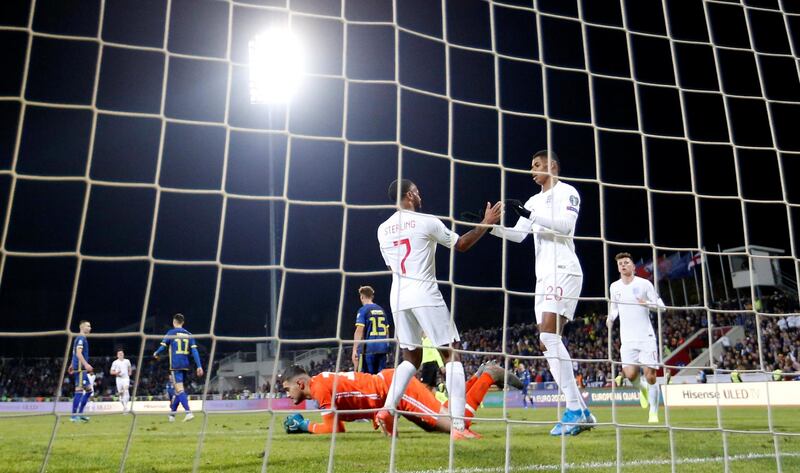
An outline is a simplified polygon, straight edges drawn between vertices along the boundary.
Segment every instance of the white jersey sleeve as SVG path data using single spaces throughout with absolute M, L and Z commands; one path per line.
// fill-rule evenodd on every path
M 493 235 L 498 237 L 507 239 L 516 243 L 522 242 L 530 234 L 533 223 L 530 219 L 521 216 L 513 228 L 503 227 L 497 226 L 492 228 L 490 232 Z M 526 209 L 531 210 L 528 208 L 530 200 L 525 205 Z
M 453 248 L 456 244 L 460 236 L 446 227 L 442 221 L 437 218 L 433 218 L 429 220 L 430 227 L 429 232 L 432 239 L 436 242 L 448 248 Z

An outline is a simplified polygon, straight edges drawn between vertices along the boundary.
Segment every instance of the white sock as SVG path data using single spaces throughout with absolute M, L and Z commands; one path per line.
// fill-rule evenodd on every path
M 453 427 L 459 430 L 463 430 L 464 426 L 464 422 L 463 418 L 465 414 L 466 402 L 465 374 L 463 366 L 461 362 L 450 362 L 445 365 L 446 377 L 446 383 L 449 399 L 449 404 Z
M 658 383 L 657 382 L 648 386 L 649 393 L 650 408 L 650 412 L 653 413 L 658 411 L 658 407 L 660 391 Z
M 566 408 L 570 410 L 583 409 L 580 400 L 580 394 L 574 376 L 571 358 L 559 335 L 542 332 L 539 337 L 547 349 L 544 354 L 548 362 L 550 368 L 551 374 L 565 396 L 566 404 Z
M 124 410 L 127 410 L 130 398 L 129 390 L 125 390 L 122 397 L 123 407 Z
M 416 373 L 417 369 L 411 362 L 404 360 L 395 370 L 390 386 L 388 390 L 384 408 L 391 409 L 395 409 L 397 404 L 404 394 L 409 383 Z

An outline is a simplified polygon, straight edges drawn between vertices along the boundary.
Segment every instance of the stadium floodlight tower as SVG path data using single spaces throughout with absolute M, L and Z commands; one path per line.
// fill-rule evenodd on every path
M 289 103 L 299 87 L 303 78 L 305 61 L 303 48 L 299 40 L 289 27 L 273 27 L 254 37 L 249 43 L 249 62 L 250 74 L 249 87 L 251 104 L 267 106 L 268 129 L 273 130 L 273 109 L 275 105 L 284 106 Z M 269 323 L 266 327 L 266 335 L 270 336 L 275 327 L 277 318 L 277 271 L 272 269 L 270 279 L 270 306 Z M 275 266 L 277 262 L 276 245 L 277 245 L 276 232 L 275 201 L 269 200 L 269 210 L 270 265 Z M 268 148 L 268 191 L 270 196 L 275 196 L 275 174 L 273 144 L 273 137 L 270 136 Z M 266 343 L 267 352 L 275 357 L 274 344 Z
M 249 43 L 250 79 L 250 98 L 252 104 L 272 104 L 289 102 L 299 86 L 304 72 L 304 57 L 302 44 L 289 28 L 272 28 L 254 37 Z

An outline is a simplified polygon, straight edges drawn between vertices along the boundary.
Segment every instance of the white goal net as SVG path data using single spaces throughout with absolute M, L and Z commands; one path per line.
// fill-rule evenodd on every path
M 800 271 L 795 226 L 800 206 L 800 141 L 795 129 L 800 110 L 800 4 L 786 0 L 147 0 L 28 0 L 0 5 L 0 398 L 0 439 L 29 421 L 21 469 L 65 470 L 85 442 L 115 442 L 102 467 L 136 472 L 173 463 L 174 471 L 628 471 L 800 471 L 800 425 L 794 419 L 800 394 L 800 316 L 797 300 Z M 296 411 L 277 378 L 286 365 L 301 364 L 311 373 L 349 371 L 359 287 L 373 286 L 377 302 L 388 309 L 391 281 L 375 237 L 377 227 L 396 210 L 386 191 L 393 179 L 413 179 L 422 194 L 423 209 L 463 236 L 489 201 L 526 199 L 540 191 L 531 179 L 531 156 L 543 148 L 558 152 L 562 179 L 582 195 L 574 243 L 585 274 L 578 310 L 564 333 L 583 397 L 599 423 L 576 438 L 547 435 L 563 411 L 562 393 L 550 377 L 535 325 L 533 248 L 485 235 L 467 255 L 441 248 L 437 255 L 439 285 L 461 333 L 467 378 L 491 359 L 531 380 L 526 392 L 491 390 L 474 420 L 484 439 L 461 443 L 401 423 L 401 436 L 385 441 L 365 423 L 323 438 L 285 434 L 282 420 Z M 613 382 L 621 372 L 619 332 L 605 329 L 610 284 L 619 278 L 614 255 L 631 252 L 639 276 L 652 279 L 667 308 L 652 316 L 659 342 L 661 402 L 656 423 L 640 415 L 638 388 Z M 151 413 L 166 412 L 167 363 L 151 359 L 175 313 L 183 313 L 197 343 L 205 373 L 185 383 L 197 420 L 185 430 L 167 433 Z M 285 37 L 261 36 L 304 67 L 290 98 L 251 101 L 253 40 L 270 28 L 289 29 L 301 45 L 294 51 Z M 80 431 L 70 423 L 73 379 L 68 372 L 80 320 L 91 321 L 90 359 L 98 375 L 89 412 L 103 415 Z M 133 363 L 131 415 L 120 421 L 116 387 L 108 369 L 120 348 Z M 180 461 L 157 449 L 174 434 L 183 445 Z M 320 411 L 309 401 L 302 415 L 318 421 Z M 508 211 L 501 223 L 513 227 L 517 217 Z

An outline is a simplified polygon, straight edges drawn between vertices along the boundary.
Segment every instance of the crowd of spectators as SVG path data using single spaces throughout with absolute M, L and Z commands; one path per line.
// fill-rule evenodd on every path
M 664 359 L 700 330 L 707 328 L 710 318 L 713 327 L 742 325 L 745 335 L 742 340 L 732 344 L 722 333 L 722 350 L 715 353 L 715 365 L 722 370 L 762 370 L 770 372 L 779 368 L 784 373 L 800 372 L 800 316 L 782 316 L 778 314 L 799 312 L 797 299 L 776 292 L 751 304 L 749 300 L 719 302 L 710 313 L 703 308 L 667 312 L 660 318 Z M 506 333 L 506 345 L 503 351 L 503 331 L 501 327 L 469 329 L 461 332 L 462 348 L 465 352 L 462 358 L 467 375 L 474 373 L 482 363 L 492 360 L 511 365 L 515 371 L 528 370 L 534 383 L 550 383 L 552 378 L 539 346 L 536 323 L 510 325 Z M 604 314 L 591 310 L 564 327 L 564 339 L 574 359 L 576 378 L 582 386 L 606 386 L 611 380 L 611 366 L 608 354 L 609 346 Z M 63 368 L 63 358 L 0 358 L 0 399 L 51 397 L 58 387 L 59 374 Z M 137 396 L 155 399 L 163 399 L 169 374 L 167 363 L 146 362 L 139 376 Z M 96 369 L 95 393 L 99 396 L 110 398 L 116 394 L 115 378 L 108 373 L 113 357 L 91 357 L 89 361 Z M 312 375 L 325 371 L 335 371 L 338 363 L 339 371 L 352 369 L 349 353 L 339 353 L 339 349 L 331 349 L 326 359 L 309 362 L 307 367 Z M 224 393 L 228 397 L 280 395 L 283 388 L 278 381 L 272 386 L 266 382 L 252 391 L 241 390 Z M 187 386 L 190 393 L 202 393 L 204 380 L 191 376 Z M 611 346 L 611 359 L 619 360 L 619 335 L 616 327 Z M 71 397 L 72 378 L 63 373 L 62 396 Z M 760 316 L 761 358 L 758 352 L 758 333 L 754 311 L 771 315 Z M 692 352 L 694 357 L 706 348 L 701 347 Z M 394 353 L 386 366 L 394 366 Z M 219 366 L 216 361 L 212 371 Z

